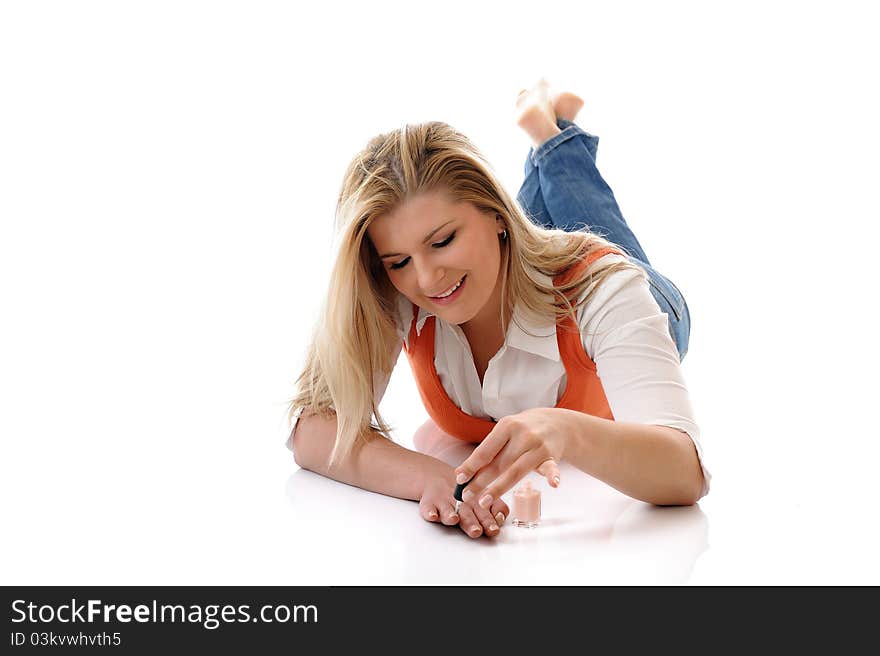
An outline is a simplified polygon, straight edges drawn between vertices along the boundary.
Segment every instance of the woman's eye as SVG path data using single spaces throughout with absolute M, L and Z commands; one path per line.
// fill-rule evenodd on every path
M 456 234 L 457 233 L 453 232 L 446 239 L 441 242 L 436 243 L 432 244 L 432 247 L 437 248 L 442 248 L 449 245 L 453 240 Z M 410 258 L 408 257 L 399 262 L 391 264 L 389 268 L 393 270 L 397 270 L 403 268 L 408 262 Z
M 441 242 L 436 243 L 431 245 L 436 248 L 441 248 L 446 246 L 450 244 L 453 240 L 456 234 L 454 231 L 450 236 Z

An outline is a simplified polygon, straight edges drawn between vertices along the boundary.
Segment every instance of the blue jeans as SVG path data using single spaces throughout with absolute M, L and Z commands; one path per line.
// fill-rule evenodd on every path
M 650 291 L 663 312 L 668 316 L 670 334 L 683 361 L 687 352 L 690 332 L 690 313 L 683 296 L 676 286 L 652 267 L 644 250 L 624 219 L 611 189 L 601 176 L 596 165 L 598 137 L 589 134 L 570 121 L 558 118 L 557 123 L 562 132 L 546 141 L 538 149 L 530 149 L 525 166 L 525 178 L 517 197 L 518 202 L 529 217 L 538 225 L 570 231 L 587 229 L 618 245 L 627 255 L 630 261 L 643 268 L 648 275 Z

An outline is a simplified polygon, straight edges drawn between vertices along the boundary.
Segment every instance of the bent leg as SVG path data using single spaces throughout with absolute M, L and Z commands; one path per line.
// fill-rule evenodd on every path
M 691 320 L 688 306 L 683 296 L 674 283 L 653 268 L 635 235 L 626 223 L 610 188 L 601 176 L 596 166 L 598 137 L 587 133 L 570 121 L 558 118 L 557 125 L 563 131 L 535 149 L 530 149 L 525 165 L 525 177 L 517 198 L 524 211 L 538 225 L 572 231 L 587 229 L 622 247 L 629 255 L 630 261 L 642 267 L 648 275 L 650 291 L 660 307 L 668 316 L 670 333 L 682 361 L 688 350 Z
M 649 262 L 647 255 L 623 217 L 612 191 L 600 174 L 596 165 L 598 137 L 589 134 L 573 123 L 564 119 L 557 119 L 557 125 L 563 131 L 542 144 L 536 149 L 531 149 L 526 161 L 524 182 L 516 199 L 533 221 L 542 226 L 574 231 L 586 228 L 622 247 L 626 252 L 644 262 Z
M 650 291 L 661 310 L 667 314 L 670 335 L 676 346 L 680 360 L 682 362 L 688 350 L 691 327 L 691 319 L 688 306 L 681 292 L 673 282 L 661 274 L 649 264 L 629 256 L 630 261 L 642 267 L 648 275 Z

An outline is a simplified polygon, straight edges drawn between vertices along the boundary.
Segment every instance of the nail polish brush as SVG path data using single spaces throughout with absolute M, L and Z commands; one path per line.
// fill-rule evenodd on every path
M 469 480 L 464 483 L 458 483 L 455 488 L 453 496 L 456 499 L 455 512 L 458 513 L 461 504 L 463 500 L 462 495 L 463 490 L 468 484 L 471 481 Z

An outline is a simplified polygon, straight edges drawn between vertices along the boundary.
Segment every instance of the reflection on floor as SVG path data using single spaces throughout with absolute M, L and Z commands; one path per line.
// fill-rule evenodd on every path
M 290 519 L 303 529 L 303 540 L 292 547 L 297 562 L 321 562 L 322 576 L 314 581 L 323 584 L 526 584 L 576 585 L 611 584 L 678 584 L 687 582 L 700 555 L 708 549 L 708 519 L 698 506 L 664 508 L 638 502 L 564 463 L 560 467 L 563 485 L 554 490 L 537 474 L 530 475 L 535 486 L 542 490 L 542 524 L 536 529 L 525 529 L 506 524 L 497 538 L 469 539 L 460 529 L 426 522 L 419 517 L 417 503 L 367 492 L 303 470 L 297 470 L 288 479 L 287 494 L 293 513 Z M 415 449 L 455 466 L 465 459 L 474 446 L 440 433 L 431 423 L 416 431 L 412 442 Z M 502 498 L 510 505 L 510 492 Z

